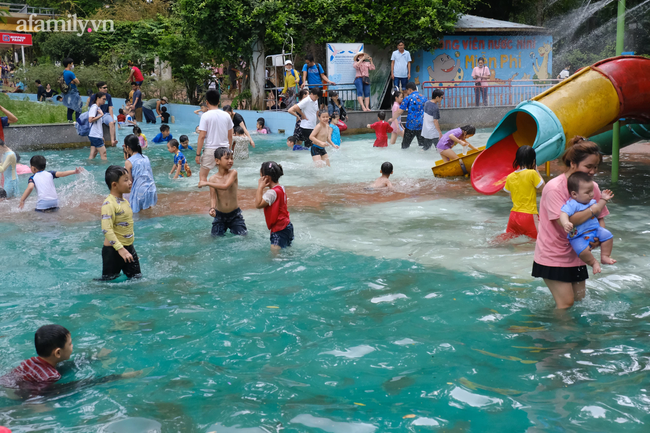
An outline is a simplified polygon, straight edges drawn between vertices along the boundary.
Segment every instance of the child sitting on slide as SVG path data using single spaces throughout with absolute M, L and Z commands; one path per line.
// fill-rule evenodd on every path
M 441 137 L 437 145 L 437 149 L 444 162 L 460 158 L 452 149 L 456 144 L 461 144 L 464 146 L 468 146 L 474 150 L 479 150 L 466 141 L 475 134 L 475 127 L 470 125 L 466 125 L 461 127 L 450 130 Z
M 537 170 L 536 157 L 536 151 L 530 146 L 522 146 L 517 150 L 513 165 L 515 171 L 508 176 L 503 190 L 510 194 L 513 203 L 505 235 L 498 237 L 503 240 L 521 235 L 527 236 L 533 239 L 537 239 L 538 214 L 537 205 L 537 192 L 545 183 L 541 176 Z
M 614 195 L 611 190 L 603 190 L 599 201 L 594 200 L 594 182 L 588 174 L 581 172 L 576 172 L 567 179 L 567 186 L 571 197 L 561 209 L 560 222 L 564 229 L 568 233 L 567 237 L 572 247 L 582 261 L 591 266 L 594 274 L 600 273 L 602 268 L 591 252 L 589 245 L 596 237 L 601 243 L 601 260 L 603 264 L 615 264 L 615 260 L 611 259 L 611 254 L 613 247 L 613 236 L 610 231 L 599 225 L 598 216 Z M 591 218 L 574 228 L 569 218 L 576 213 L 590 208 Z

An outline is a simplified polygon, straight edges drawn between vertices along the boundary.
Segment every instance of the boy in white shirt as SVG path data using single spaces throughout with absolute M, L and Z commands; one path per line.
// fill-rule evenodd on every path
M 303 98 L 300 102 L 289 109 L 288 113 L 293 115 L 300 120 L 300 127 L 302 131 L 302 137 L 304 140 L 304 146 L 310 148 L 312 144 L 310 137 L 311 134 L 318 122 L 318 100 L 321 95 L 321 90 L 317 88 L 311 88 L 308 97 Z
M 85 170 L 79 166 L 75 170 L 63 171 L 45 171 L 46 165 L 46 158 L 40 155 L 36 155 L 30 159 L 30 167 L 33 174 L 28 181 L 28 186 L 21 198 L 19 206 L 20 210 L 24 207 L 25 201 L 35 188 L 38 195 L 38 199 L 35 210 L 41 212 L 57 211 L 58 207 L 58 198 L 53 180 L 59 178 L 81 173 Z
M 100 107 L 100 106 L 104 104 L 106 100 L 106 93 L 99 91 L 96 95 L 95 103 L 90 108 L 88 114 L 88 121 L 91 126 L 89 137 L 91 146 L 89 159 L 93 160 L 99 151 L 102 160 L 107 160 L 107 155 L 103 135 L 103 124 L 102 119 L 104 115 Z

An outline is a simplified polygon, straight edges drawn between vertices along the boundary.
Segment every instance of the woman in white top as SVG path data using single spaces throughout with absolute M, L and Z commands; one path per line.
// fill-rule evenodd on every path
M 472 73 L 472 77 L 475 81 L 475 87 L 476 107 L 480 106 L 480 100 L 482 95 L 483 101 L 483 105 L 486 106 L 488 105 L 487 95 L 488 91 L 488 81 L 490 77 L 490 72 L 489 68 L 485 64 L 485 60 L 482 56 L 478 60 L 478 66 L 473 69 Z

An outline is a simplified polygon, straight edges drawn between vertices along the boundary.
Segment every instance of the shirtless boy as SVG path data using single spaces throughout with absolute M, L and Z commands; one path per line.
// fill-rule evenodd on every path
M 332 130 L 329 126 L 329 114 L 327 110 L 323 110 L 319 112 L 319 122 L 310 135 L 310 140 L 312 141 L 311 152 L 312 158 L 317 167 L 323 166 L 322 162 L 325 162 L 327 166 L 330 166 L 330 162 L 325 147 L 330 146 L 336 148 L 340 148 L 332 142 L 331 138 Z
M 392 189 L 392 184 L 389 179 L 390 175 L 392 175 L 393 171 L 393 166 L 391 162 L 386 162 L 382 164 L 380 171 L 382 175 L 374 181 L 371 188 L 384 188 Z
M 214 152 L 215 161 L 218 169 L 217 173 L 210 177 L 208 181 L 200 181 L 197 187 L 209 186 L 211 207 L 209 211 L 210 216 L 214 217 L 211 234 L 214 236 L 224 236 L 228 229 L 235 235 L 247 235 L 247 230 L 241 210 L 238 205 L 237 195 L 238 193 L 238 178 L 237 171 L 232 169 L 234 161 L 232 150 L 226 147 L 218 147 Z

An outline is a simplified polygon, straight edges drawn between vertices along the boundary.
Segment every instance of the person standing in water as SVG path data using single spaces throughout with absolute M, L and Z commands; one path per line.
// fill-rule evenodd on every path
M 157 192 L 149 159 L 142 154 L 142 150 L 137 136 L 131 134 L 124 138 L 124 152 L 127 159 L 125 162 L 125 168 L 131 177 L 132 183 L 131 191 L 129 199 L 133 213 L 136 213 L 154 206 L 157 202 Z
M 0 172 L 4 177 L 4 182 L 3 186 L 6 192 L 6 198 L 20 197 L 18 178 L 16 167 L 18 160 L 16 153 L 11 150 L 1 138 L 0 140 Z
M 208 111 L 203 114 L 200 119 L 200 123 L 198 128 L 199 134 L 196 152 L 196 163 L 200 165 L 199 180 L 206 182 L 211 170 L 216 167 L 216 161 L 214 155 L 215 150 L 220 147 L 231 148 L 233 141 L 233 131 L 234 123 L 229 114 L 218 108 L 220 100 L 220 95 L 218 91 L 211 89 L 206 92 L 206 100 L 208 107 Z

